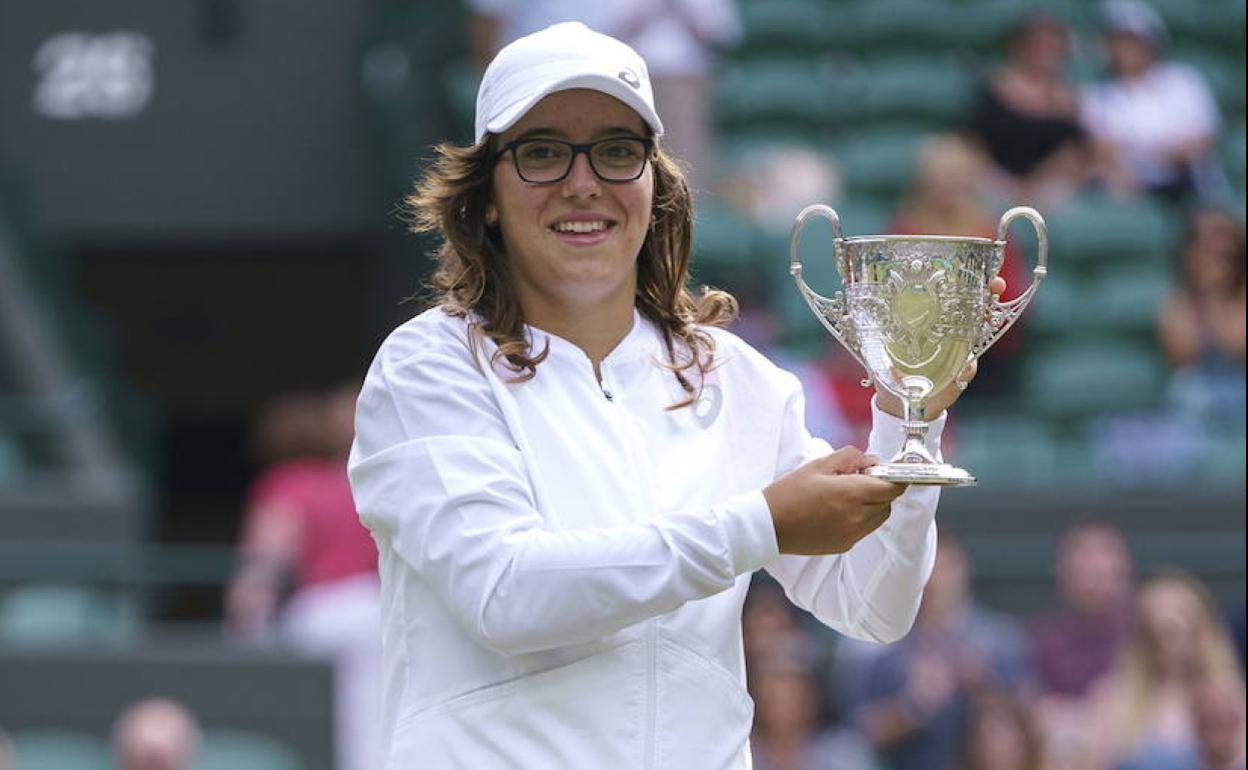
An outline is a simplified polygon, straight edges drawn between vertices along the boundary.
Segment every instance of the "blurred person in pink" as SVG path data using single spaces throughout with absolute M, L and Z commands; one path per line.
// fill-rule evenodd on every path
M 985 83 L 975 98 L 968 126 L 969 134 L 989 158 L 988 184 L 1006 207 L 1023 203 L 1045 208 L 1055 207 L 1076 191 L 1084 182 L 1087 149 L 1083 129 L 1079 122 L 1078 96 L 1065 74 L 1070 55 L 1071 35 L 1069 27 L 1057 17 L 1043 11 L 1028 15 L 1009 35 L 1006 61 Z
M 1074 526 L 1063 534 L 1058 545 L 1056 568 L 1061 607 L 1034 619 L 1030 625 L 1034 669 L 1039 693 L 1060 698 L 1083 698 L 1092 684 L 1109 671 L 1130 630 L 1132 583 L 1132 559 L 1127 543 L 1118 529 L 1104 522 L 1088 522 Z
M 1132 613 L 1133 571 L 1131 552 L 1120 530 L 1105 522 L 1090 521 L 1071 526 L 1059 540 L 1055 564 L 1061 607 L 1035 617 L 1029 624 L 1032 658 L 1039 698 L 1036 706 L 1050 761 L 1061 767 L 1081 767 L 1090 749 L 1087 728 L 1087 696 L 1092 685 L 1106 675 L 1129 637 Z
M 272 636 L 302 653 L 332 660 L 335 671 L 336 743 L 341 770 L 372 770 L 380 676 L 380 591 L 375 544 L 355 512 L 345 461 L 353 436 L 354 404 L 359 388 L 350 384 L 324 394 L 295 394 L 279 398 L 263 415 L 256 430 L 256 452 L 269 465 L 248 491 L 239 567 L 226 593 L 226 627 L 241 636 L 261 639 Z
M 11 743 L 4 732 L 0 729 L 0 770 L 15 770 Z
M 751 736 L 751 748 L 754 770 L 870 770 L 877 766 L 870 748 L 856 732 L 847 728 L 835 729 L 826 726 L 818 688 L 809 663 L 798 657 L 777 655 L 756 662 L 751 677 L 751 691 L 755 704 L 754 726 Z
M 1245 287 L 1245 232 L 1240 220 L 1229 211 L 1213 208 L 1196 209 L 1189 218 L 1188 231 L 1180 253 L 1179 284 L 1163 304 L 1159 317 L 1158 336 L 1164 356 L 1176 370 L 1171 394 L 1178 410 L 1203 419 L 1217 421 L 1239 418 L 1241 425 L 1244 413 L 1246 316 Z
M 1101 5 L 1101 23 L 1109 70 L 1108 78 L 1085 89 L 1081 96 L 1081 121 L 1094 142 L 1096 174 L 1110 191 L 1122 195 L 1149 193 L 1171 202 L 1222 193 L 1223 183 L 1213 152 L 1222 122 L 1215 99 L 1204 77 L 1190 66 L 1162 59 L 1168 33 L 1158 13 L 1140 0 L 1108 0 Z
M 1245 717 L 1245 693 L 1243 681 L 1235 678 L 1204 681 L 1195 694 L 1193 708 L 1198 738 L 1200 761 L 1191 770 L 1245 770 L 1246 762 Z
M 1089 767 L 1119 770 L 1173 770 L 1193 765 L 1199 752 L 1199 733 L 1193 707 L 1202 688 L 1209 682 L 1242 681 L 1237 658 L 1214 603 L 1200 583 L 1184 573 L 1168 572 L 1144 582 L 1136 602 L 1136 624 L 1126 648 L 1109 674 L 1093 688 L 1087 726 L 1092 734 Z
M 1035 717 L 1026 701 L 1014 694 L 998 689 L 982 689 L 972 694 L 964 760 L 959 770 L 1045 770 L 1043 743 Z
M 112 735 L 113 748 L 118 770 L 193 770 L 201 736 L 200 726 L 195 716 L 182 704 L 166 698 L 149 698 L 136 702 L 125 709 L 115 723 Z
M 875 662 L 865 688 L 862 705 L 857 709 L 857 722 L 864 735 L 894 770 L 951 770 L 957 764 L 965 746 L 972 694 L 986 688 L 998 688 L 1011 692 L 1022 692 L 1029 680 L 1023 635 L 1012 619 L 977 605 L 970 593 L 970 559 L 960 543 L 941 532 L 933 572 L 926 587 L 914 629 L 909 636 L 887 648 Z

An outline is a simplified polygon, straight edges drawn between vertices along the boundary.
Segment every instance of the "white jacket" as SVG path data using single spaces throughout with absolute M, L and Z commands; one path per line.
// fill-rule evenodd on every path
M 383 753 L 386 770 L 461 768 L 465 770 L 721 770 L 748 768 L 753 704 L 745 689 L 740 616 L 751 572 L 766 566 L 795 602 L 844 635 L 886 642 L 906 634 L 934 559 L 936 488 L 912 488 L 895 502 L 889 522 L 842 556 L 779 556 L 772 521 L 761 490 L 769 481 L 830 448 L 805 430 L 800 384 L 730 333 L 712 329 L 718 363 L 695 406 L 667 411 L 685 395 L 668 369 L 659 333 L 638 315 L 631 332 L 602 363 L 600 385 L 585 354 L 567 341 L 532 329 L 536 350 L 549 343 L 550 353 L 531 381 L 513 385 L 487 364 L 493 346 L 485 340 L 474 357 L 465 322 L 435 308 L 399 327 L 382 345 L 368 373 L 358 405 L 350 472 L 358 511 L 378 542 L 383 590 Z M 886 457 L 901 446 L 900 421 L 876 411 L 870 449 Z M 928 434 L 936 451 L 944 418 Z

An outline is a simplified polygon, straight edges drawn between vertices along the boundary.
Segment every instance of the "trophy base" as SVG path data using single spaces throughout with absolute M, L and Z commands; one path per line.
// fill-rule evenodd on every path
M 937 486 L 973 486 L 977 484 L 977 479 L 965 470 L 948 464 L 932 463 L 899 463 L 895 462 L 875 465 L 862 472 L 866 474 L 892 483 Z

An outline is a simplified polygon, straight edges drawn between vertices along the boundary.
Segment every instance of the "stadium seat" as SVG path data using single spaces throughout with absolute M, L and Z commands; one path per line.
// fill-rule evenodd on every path
M 798 52 L 805 52 L 813 57 L 822 53 L 825 47 L 830 5 L 819 0 L 754 0 L 738 4 L 744 34 L 735 55 L 739 58 L 780 54 L 790 56 Z
M 870 120 L 876 123 L 904 119 L 929 121 L 933 126 L 954 127 L 966 114 L 973 81 L 971 75 L 957 60 L 947 56 L 920 56 L 908 55 L 864 62 L 860 73 L 861 85 L 854 106 L 858 121 Z
M 1042 421 L 1030 418 L 1020 411 L 1012 412 L 1007 410 L 1000 413 L 962 416 L 954 421 L 950 449 L 945 452 L 946 460 L 967 470 L 976 477 L 982 487 L 1010 487 L 1040 485 L 1051 479 L 1059 462 L 1057 440 L 1051 428 Z
M 102 740 L 86 734 L 62 729 L 31 729 L 13 730 L 11 735 L 16 761 L 15 770 L 109 770 L 113 767 L 106 745 Z
M 693 252 L 695 281 L 717 285 L 723 285 L 743 277 L 749 272 L 754 256 L 754 231 L 751 225 L 729 205 L 713 200 L 699 202 L 695 217 Z
M 0 640 L 15 644 L 36 645 L 64 645 L 121 642 L 133 636 L 137 628 L 137 612 L 129 603 L 80 586 L 30 585 L 11 589 L 0 597 Z
M 1095 324 L 1105 333 L 1137 334 L 1141 339 L 1154 339 L 1161 304 L 1174 286 L 1174 280 L 1169 270 L 1149 265 L 1114 265 L 1098 272 L 1094 280 L 1085 287 L 1084 301 L 1080 310 L 1076 310 L 1075 319 L 1090 326 Z
M 1053 336 L 1077 333 L 1082 322 L 1080 312 L 1084 302 L 1084 283 L 1067 272 L 1058 271 L 1051 274 L 1043 281 L 1031 304 L 1025 312 L 1025 321 L 1029 332 L 1043 336 Z
M 816 134 L 826 129 L 836 116 L 832 98 L 832 84 L 827 82 L 817 64 L 808 60 L 787 59 L 750 61 L 729 69 L 716 83 L 716 106 L 719 123 L 730 129 L 793 124 L 808 132 Z
M 1169 264 L 1175 243 L 1176 229 L 1175 215 L 1158 204 L 1148 200 L 1124 201 L 1089 194 L 1068 203 L 1048 217 L 1053 265 L 1067 265 L 1087 275 L 1116 260 L 1131 265 L 1150 264 L 1156 266 Z
M 862 196 L 897 200 L 913 177 L 919 148 L 926 137 L 922 134 L 907 132 L 880 132 L 859 135 L 842 140 L 834 146 L 833 153 L 841 172 L 847 197 L 854 198 Z
M 1024 366 L 1023 399 L 1026 408 L 1035 414 L 1058 419 L 1080 419 L 1095 415 L 1119 412 L 1146 412 L 1159 407 L 1164 380 L 1164 367 L 1154 345 L 1109 338 L 1081 337 L 1061 344 L 1053 343 L 1041 349 L 1028 351 Z
M 195 770 L 295 770 L 304 770 L 305 766 L 293 750 L 283 743 L 265 735 L 242 730 L 226 729 L 206 730 L 203 738 Z

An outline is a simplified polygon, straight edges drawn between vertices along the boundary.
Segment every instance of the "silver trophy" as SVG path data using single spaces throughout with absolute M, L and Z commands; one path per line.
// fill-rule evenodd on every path
M 827 205 L 811 205 L 799 212 L 790 237 L 790 272 L 813 312 L 837 340 L 864 366 L 872 381 L 898 397 L 904 405 L 905 444 L 899 453 L 866 473 L 896 483 L 936 485 L 974 485 L 976 479 L 965 470 L 936 460 L 925 448 L 925 404 L 929 396 L 948 387 L 965 367 L 998 341 L 1027 307 L 1047 272 L 1048 239 L 1044 219 L 1030 207 L 1013 207 L 1001 217 L 996 239 L 972 237 L 879 235 L 842 238 L 838 214 Z M 1006 302 L 989 292 L 989 284 L 1003 263 L 1008 227 L 1019 216 L 1031 221 L 1038 235 L 1038 259 L 1031 285 L 1017 297 Z M 814 292 L 804 280 L 798 248 L 803 227 L 815 215 L 830 220 L 833 230 L 833 255 L 844 289 L 830 298 Z

